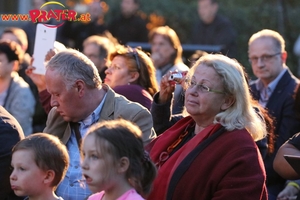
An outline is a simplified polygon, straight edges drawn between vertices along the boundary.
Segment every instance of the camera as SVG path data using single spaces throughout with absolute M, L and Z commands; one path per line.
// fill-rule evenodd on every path
M 187 74 L 187 71 L 183 71 L 185 72 L 173 72 L 169 78 L 168 80 L 171 81 L 173 81 L 177 83 L 181 83 L 184 79 Z

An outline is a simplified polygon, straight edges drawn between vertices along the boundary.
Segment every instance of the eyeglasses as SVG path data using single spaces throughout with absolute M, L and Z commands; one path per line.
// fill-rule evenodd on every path
M 131 53 L 135 59 L 137 64 L 138 70 L 142 69 L 141 68 L 139 60 L 139 56 L 137 51 L 136 48 L 134 48 L 128 47 L 128 51 L 130 55 Z
M 194 88 L 195 85 L 196 87 L 196 91 L 202 93 L 210 92 L 213 93 L 221 94 L 225 94 L 225 92 L 217 90 L 212 89 L 208 87 L 205 85 L 201 84 L 197 84 L 196 81 L 192 80 L 186 79 L 186 81 L 185 81 L 188 87 L 188 88 L 192 89 L 190 88 Z
M 263 55 L 260 57 L 253 57 L 249 58 L 249 62 L 252 64 L 256 64 L 260 58 L 261 62 L 268 62 L 274 57 L 282 53 L 280 52 L 277 53 L 273 54 L 269 54 Z

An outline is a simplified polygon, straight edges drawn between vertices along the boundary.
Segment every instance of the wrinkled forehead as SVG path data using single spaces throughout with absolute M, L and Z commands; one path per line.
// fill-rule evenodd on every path
M 211 66 L 205 63 L 199 63 L 194 69 L 194 71 L 192 71 L 191 76 L 192 79 L 205 79 L 209 80 L 210 79 L 214 79 L 214 81 L 221 82 L 223 80 L 222 76 L 219 75 L 213 66 Z
M 263 38 L 258 38 L 254 40 L 249 44 L 248 53 L 250 55 L 260 53 L 258 52 L 263 51 L 263 53 L 272 53 L 278 51 L 276 50 L 280 50 L 280 46 L 276 44 L 275 40 L 269 37 L 261 37 Z
M 50 68 L 52 67 L 50 65 L 46 70 L 45 76 L 45 80 L 48 86 L 49 82 L 54 83 L 58 83 L 56 84 L 63 82 L 64 82 L 62 76 L 59 72 L 59 71 L 54 68 Z

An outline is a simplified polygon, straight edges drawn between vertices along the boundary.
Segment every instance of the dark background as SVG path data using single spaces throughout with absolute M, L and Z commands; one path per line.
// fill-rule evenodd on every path
M 248 49 L 248 41 L 251 35 L 256 32 L 263 29 L 272 29 L 282 34 L 286 42 L 286 49 L 288 53 L 288 57 L 287 64 L 293 73 L 297 76 L 299 76 L 298 69 L 298 59 L 293 53 L 293 46 L 300 32 L 300 0 L 253 0 L 249 1 L 239 0 L 219 0 L 219 12 L 229 18 L 232 22 L 238 34 L 238 38 L 237 42 L 238 46 L 238 54 L 236 58 L 246 69 L 249 75 L 252 76 L 252 72 L 251 67 L 248 61 L 247 51 Z M 149 21 L 148 27 L 150 28 L 160 25 L 168 25 L 176 31 L 180 38 L 182 44 L 189 42 L 189 34 L 195 18 L 197 18 L 197 0 L 140 0 L 141 4 L 141 9 L 144 13 L 145 16 Z M 107 0 L 105 1 L 109 6 L 109 10 L 106 16 L 106 22 L 109 22 L 113 16 L 117 15 L 119 11 L 119 4 L 120 0 Z M 192 52 L 185 52 L 186 57 Z

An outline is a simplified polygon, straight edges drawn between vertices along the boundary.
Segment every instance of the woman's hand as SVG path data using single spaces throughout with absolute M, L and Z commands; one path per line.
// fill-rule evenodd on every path
M 165 103 L 172 98 L 172 93 L 174 92 L 176 83 L 175 81 L 169 81 L 169 78 L 172 74 L 172 72 L 167 72 L 162 78 L 160 84 L 160 90 L 158 100 L 159 102 L 157 103 L 163 104 Z

